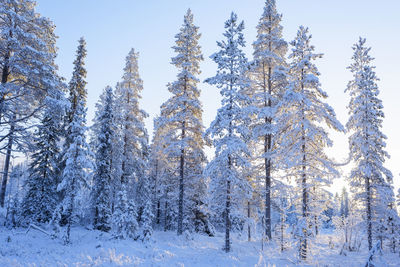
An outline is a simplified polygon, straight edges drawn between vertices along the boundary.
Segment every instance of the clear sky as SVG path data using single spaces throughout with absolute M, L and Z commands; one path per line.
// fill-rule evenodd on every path
M 208 57 L 217 50 L 216 41 L 222 39 L 223 26 L 231 11 L 236 12 L 241 20 L 245 21 L 246 51 L 250 59 L 252 54 L 251 43 L 255 40 L 257 23 L 263 11 L 264 0 L 110 0 L 37 0 L 37 11 L 54 22 L 56 26 L 58 53 L 57 62 L 61 75 L 70 80 L 78 39 L 83 35 L 87 42 L 88 55 L 86 61 L 88 88 L 88 120 L 90 124 L 93 117 L 95 103 L 100 93 L 106 85 L 114 86 L 121 77 L 126 55 L 132 47 L 140 52 L 139 66 L 144 85 L 143 97 L 141 105 L 151 116 L 146 122 L 150 135 L 152 130 L 152 119 L 159 111 L 159 106 L 170 96 L 165 84 L 175 80 L 176 70 L 170 63 L 170 58 L 175 55 L 170 47 L 174 45 L 174 37 L 182 24 L 186 9 L 191 8 L 194 14 L 195 24 L 200 27 L 201 37 L 200 42 L 205 59 L 201 65 L 202 73 L 200 77 L 201 81 L 215 74 L 216 66 Z M 351 46 L 357 41 L 359 36 L 367 38 L 367 45 L 372 47 L 371 55 L 375 58 L 376 71 L 381 80 L 379 85 L 384 106 L 385 117 L 383 132 L 388 136 L 387 149 L 392 158 L 385 164 L 394 174 L 396 189 L 400 186 L 399 174 L 400 170 L 400 91 L 398 79 L 400 75 L 400 55 L 399 51 L 400 37 L 400 0 L 373 1 L 369 0 L 277 0 L 278 11 L 283 14 L 284 37 L 288 42 L 294 38 L 299 25 L 308 26 L 313 37 L 312 42 L 316 47 L 316 52 L 324 53 L 324 57 L 316 62 L 322 75 L 320 79 L 324 90 L 329 94 L 328 103 L 334 107 L 340 121 L 344 124 L 348 117 L 346 107 L 350 97 L 343 92 L 351 76 L 346 68 L 351 62 L 352 51 Z M 220 103 L 219 92 L 211 86 L 202 83 L 198 86 L 202 89 L 201 99 L 204 107 L 204 123 L 207 128 L 214 118 Z M 333 134 L 334 146 L 329 153 L 340 162 L 347 157 L 347 140 L 344 134 Z M 343 186 L 343 180 L 337 180 L 332 190 L 337 191 Z M 343 168 L 343 177 L 348 173 L 348 168 Z

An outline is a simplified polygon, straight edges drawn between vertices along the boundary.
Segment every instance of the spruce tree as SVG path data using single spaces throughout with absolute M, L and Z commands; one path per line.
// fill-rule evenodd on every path
M 52 215 L 59 200 L 57 192 L 58 170 L 58 164 L 57 160 L 60 155 L 60 149 L 59 144 L 62 133 L 62 120 L 66 104 L 66 101 L 62 92 L 57 87 L 49 93 L 50 94 L 46 97 L 44 110 L 42 116 L 41 123 L 38 127 L 34 140 L 34 152 L 31 157 L 32 159 L 29 170 L 29 177 L 26 185 L 28 189 L 23 201 L 21 214 L 25 222 L 33 221 L 43 223 L 50 221 Z
M 300 242 L 299 255 L 302 260 L 306 259 L 315 222 L 315 216 L 319 214 L 320 209 L 316 202 L 319 198 L 318 194 L 324 186 L 329 185 L 332 177 L 338 175 L 333 162 L 324 152 L 324 148 L 333 145 L 324 126 L 328 126 L 334 130 L 343 131 L 343 127 L 336 118 L 333 108 L 323 101 L 327 98 L 327 94 L 321 88 L 318 76 L 320 75 L 313 61 L 322 55 L 313 53 L 315 47 L 310 44 L 311 36 L 308 32 L 308 28 L 301 26 L 294 41 L 291 42 L 292 52 L 289 57 L 291 59 L 288 86 L 279 105 L 279 117 L 278 122 L 280 134 L 279 139 L 278 153 L 285 156 L 284 161 L 279 162 L 280 166 L 288 177 L 293 179 L 296 184 L 299 210 L 301 217 L 297 225 L 298 229 L 297 234 Z
M 265 205 L 265 233 L 267 238 L 271 240 L 271 196 L 273 160 L 273 155 L 274 136 L 278 134 L 276 127 L 276 106 L 282 92 L 285 81 L 285 76 L 280 75 L 280 69 L 286 65 L 285 58 L 287 51 L 287 44 L 282 37 L 282 27 L 280 24 L 282 17 L 277 11 L 275 0 L 267 0 L 265 4 L 264 10 L 257 27 L 257 40 L 253 43 L 254 53 L 253 51 L 254 58 L 253 67 L 250 73 L 252 81 L 253 104 L 257 109 L 256 116 L 253 120 L 253 134 L 257 144 L 261 149 L 256 149 L 256 162 L 263 162 L 255 168 L 261 172 L 256 175 L 264 178 L 263 184 L 265 185 L 264 195 Z
M 63 171 L 61 183 L 58 185 L 57 190 L 62 192 L 64 197 L 61 203 L 62 210 L 62 214 L 66 222 L 67 229 L 64 237 L 66 243 L 70 243 L 70 230 L 75 218 L 76 212 L 76 202 L 78 194 L 83 187 L 88 187 L 88 170 L 92 169 L 92 164 L 90 160 L 91 154 L 89 146 L 86 142 L 85 138 L 86 134 L 86 110 L 81 99 L 76 107 L 75 114 L 72 121 L 68 127 L 68 131 L 70 134 L 68 137 L 71 141 L 69 146 L 64 155 L 63 159 L 65 162 L 65 167 Z
M 97 138 L 96 147 L 96 156 L 95 154 L 96 170 L 93 179 L 92 197 L 94 213 L 94 227 L 99 230 L 104 231 L 109 231 L 111 227 L 111 223 L 112 185 L 112 139 L 114 135 L 113 104 L 113 95 L 112 88 L 108 86 L 105 89 L 103 93 L 104 101 L 103 105 L 96 115 L 97 120 L 96 123 L 100 129 L 95 134 Z
M 166 174 L 167 162 L 165 155 L 163 152 L 163 141 L 162 132 L 157 122 L 159 117 L 155 117 L 153 121 L 153 136 L 150 148 L 149 166 L 150 170 L 150 179 L 152 192 L 153 202 L 153 207 L 155 218 L 155 224 L 159 225 L 161 224 L 162 208 L 162 203 L 168 201 L 163 198 L 162 194 L 165 190 L 167 178 L 165 175 Z
M 128 199 L 128 195 L 126 185 L 122 183 L 122 185 L 116 196 L 116 203 L 115 210 L 113 214 L 113 218 L 114 232 L 115 237 L 121 239 L 129 238 L 138 239 L 138 229 L 139 227 L 137 221 L 137 209 L 135 203 L 133 199 Z
M 85 65 L 84 61 L 86 57 L 87 53 L 86 48 L 86 43 L 85 38 L 81 37 L 78 42 L 79 43 L 77 49 L 76 53 L 76 57 L 73 63 L 74 67 L 71 79 L 68 86 L 69 92 L 69 96 L 68 98 L 71 105 L 68 111 L 68 123 L 72 122 L 75 113 L 78 105 L 81 101 L 85 107 L 86 103 L 87 91 L 85 87 L 87 83 L 85 80 L 87 72 L 84 65 Z
M 122 152 L 121 159 L 121 176 L 120 180 L 122 184 L 129 185 L 131 187 L 137 182 L 142 180 L 145 174 L 148 155 L 148 135 L 144 124 L 144 120 L 148 115 L 144 110 L 140 109 L 139 102 L 143 88 L 143 82 L 139 76 L 138 59 L 139 54 L 132 48 L 126 59 L 126 63 L 122 80 L 117 86 L 116 91 L 116 122 L 120 132 L 119 135 L 121 139 Z
M 124 238 L 127 236 L 132 237 L 137 235 L 138 221 L 137 212 L 143 210 L 143 204 L 139 195 L 141 186 L 146 178 L 146 172 L 148 161 L 148 135 L 144 124 L 144 120 L 148 115 L 144 110 L 140 109 L 139 102 L 143 88 L 143 82 L 140 77 L 139 73 L 138 60 L 139 54 L 132 48 L 126 58 L 126 63 L 123 76 L 121 82 L 117 84 L 116 91 L 115 119 L 117 130 L 114 146 L 117 146 L 114 150 L 113 161 L 120 166 L 114 165 L 113 169 L 115 174 L 119 174 L 118 179 L 114 185 L 117 193 L 116 204 L 116 212 L 113 216 L 113 221 L 118 222 L 128 220 L 130 226 L 124 230 L 118 226 L 121 223 L 116 223 L 118 235 Z M 126 211 L 135 215 L 124 219 Z M 124 211 L 125 208 L 130 209 Z
M 245 88 L 249 86 L 249 81 L 244 74 L 248 69 L 248 63 L 245 55 L 242 50 L 245 45 L 243 36 L 244 22 L 237 23 L 237 14 L 231 13 L 229 20 L 225 22 L 225 34 L 226 40 L 217 43 L 221 50 L 210 57 L 218 64 L 217 74 L 213 77 L 206 80 L 209 84 L 216 85 L 222 95 L 221 108 L 218 109 L 216 117 L 205 134 L 212 138 L 215 149 L 215 158 L 207 165 L 205 173 L 211 180 L 210 189 L 213 196 L 212 203 L 216 212 L 223 215 L 225 219 L 225 244 L 224 251 L 229 252 L 231 248 L 231 241 L 230 236 L 232 220 L 235 213 L 240 213 L 240 203 L 250 196 L 246 195 L 251 192 L 251 188 L 242 171 L 244 169 L 250 168 L 250 154 L 247 147 L 246 141 L 250 136 L 250 131 L 247 124 L 250 116 L 248 109 L 244 108 L 250 101 L 247 95 L 243 93 Z
M 190 8 L 184 17 L 184 22 L 179 33 L 175 36 L 176 40 L 176 44 L 173 48 L 177 55 L 172 58 L 172 64 L 179 69 L 177 80 L 168 85 L 168 90 L 174 95 L 161 106 L 160 126 L 166 131 L 164 138 L 165 145 L 164 150 L 174 168 L 173 172 L 177 172 L 176 183 L 178 187 L 178 191 L 174 188 L 170 194 L 173 195 L 173 201 L 178 203 L 170 203 L 171 210 L 177 210 L 177 234 L 181 235 L 184 229 L 196 228 L 196 224 L 203 225 L 201 209 L 204 199 L 206 188 L 204 178 L 202 174 L 204 165 L 206 158 L 203 151 L 204 145 L 204 141 L 202 137 L 204 129 L 202 122 L 202 106 L 199 99 L 200 95 L 200 91 L 196 85 L 200 82 L 196 76 L 200 74 L 200 68 L 199 64 L 203 59 L 198 41 L 201 35 L 198 32 L 198 27 L 193 24 L 193 15 Z M 195 226 L 189 223 L 194 222 Z
M 354 198 L 361 203 L 366 216 L 366 229 L 368 244 L 368 248 L 372 250 L 373 240 L 374 224 L 380 220 L 380 216 L 387 208 L 389 203 L 384 201 L 383 197 L 391 182 L 392 178 L 391 172 L 382 165 L 389 156 L 385 150 L 387 137 L 381 131 L 384 115 L 382 102 L 379 98 L 379 90 L 377 84 L 378 79 L 371 63 L 373 59 L 369 54 L 371 48 L 365 46 L 366 39 L 360 38 L 358 42 L 353 46 L 353 63 L 348 67 L 353 75 L 354 79 L 349 82 L 346 90 L 350 95 L 350 101 L 348 108 L 350 117 L 346 125 L 347 129 L 351 134 L 349 138 L 350 157 L 355 165 L 351 172 L 349 179 L 350 185 L 354 194 Z
M 64 160 L 64 154 L 69 147 L 72 141 L 70 138 L 71 134 L 69 125 L 71 124 L 73 120 L 79 103 L 82 102 L 83 106 L 87 105 L 86 104 L 86 99 L 87 91 L 85 87 L 87 83 L 85 80 L 87 72 L 86 72 L 84 60 L 87 54 L 86 47 L 86 43 L 83 37 L 81 37 L 78 42 L 78 47 L 76 53 L 76 57 L 73 63 L 74 66 L 73 69 L 72 77 L 68 85 L 68 98 L 69 104 L 66 109 L 66 115 L 64 121 L 64 143 L 62 153 L 59 159 L 59 171 L 60 169 L 59 177 L 61 177 L 66 164 Z M 60 197 L 63 198 L 62 194 Z

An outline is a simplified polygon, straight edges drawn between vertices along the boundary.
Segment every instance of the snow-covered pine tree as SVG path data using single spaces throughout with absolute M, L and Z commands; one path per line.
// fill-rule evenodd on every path
M 163 118 L 159 116 L 154 119 L 154 132 L 151 146 L 150 163 L 150 175 L 153 193 L 153 202 L 155 219 L 155 223 L 158 225 L 163 226 L 164 231 L 174 229 L 176 229 L 177 214 L 177 207 L 176 202 L 179 183 L 177 175 L 173 173 L 177 171 L 176 161 L 171 161 L 165 149 L 167 146 L 167 142 L 164 142 L 169 131 L 168 125 L 162 123 Z
M 56 55 L 56 36 L 53 31 L 55 27 L 51 21 L 35 12 L 35 2 L 30 0 L 7 0 L 0 3 L 0 73 L 1 77 L 0 92 L 0 126 L 1 130 L 0 137 L 0 150 L 5 150 L 6 154 L 0 196 L 0 206 L 4 207 L 4 202 L 10 162 L 13 146 L 18 139 L 24 141 L 24 136 L 20 137 L 18 132 L 23 132 L 26 128 L 26 122 L 36 114 L 41 108 L 41 102 L 49 88 L 54 88 L 58 81 L 58 77 L 54 74 L 57 67 L 54 62 Z M 19 123 L 24 124 L 20 128 Z
M 373 235 L 374 225 L 387 207 L 382 207 L 382 199 L 378 196 L 383 196 L 385 189 L 392 179 L 392 173 L 382 165 L 389 156 L 385 149 L 386 145 L 385 140 L 387 137 L 381 131 L 384 115 L 382 102 L 379 98 L 379 90 L 377 84 L 378 79 L 371 63 L 373 59 L 369 54 L 370 48 L 365 46 L 366 39 L 360 38 L 358 42 L 353 46 L 354 53 L 352 58 L 354 62 L 348 67 L 353 75 L 353 79 L 349 82 L 346 90 L 350 95 L 350 101 L 348 107 L 350 117 L 346 125 L 347 129 L 351 134 L 349 138 L 350 157 L 355 165 L 350 174 L 349 180 L 355 200 L 361 203 L 366 216 L 366 230 L 369 249 L 372 249 Z M 379 210 L 379 206 L 383 210 Z
M 137 220 L 137 209 L 135 203 L 133 199 L 127 200 L 128 193 L 125 184 L 122 184 L 120 190 L 117 192 L 116 199 L 115 209 L 113 214 L 113 218 L 114 234 L 116 238 L 123 239 L 127 238 L 132 238 L 136 240 L 138 237 L 138 228 L 139 228 Z
M 139 76 L 138 59 L 139 54 L 132 48 L 126 58 L 126 63 L 122 80 L 117 86 L 116 91 L 116 103 L 117 123 L 120 133 L 122 150 L 121 161 L 121 183 L 126 185 L 126 189 L 137 202 L 138 198 L 136 192 L 133 192 L 134 188 L 144 179 L 148 158 L 148 135 L 144 124 L 144 120 L 148 115 L 144 110 L 140 109 L 139 102 L 143 88 L 143 82 Z
M 96 124 L 99 128 L 95 135 L 97 137 L 95 153 L 96 170 L 93 177 L 92 200 L 92 207 L 94 210 L 94 228 L 103 231 L 109 231 L 111 228 L 111 219 L 112 213 L 111 209 L 112 199 L 112 153 L 113 149 L 112 144 L 112 139 L 114 135 L 113 105 L 114 97 L 111 86 L 107 86 L 103 93 L 103 97 L 104 101 L 103 105 L 98 105 L 99 109 L 96 115 Z
M 61 178 L 65 167 L 64 153 L 67 151 L 72 141 L 70 138 L 72 136 L 70 130 L 71 129 L 69 126 L 72 122 L 74 118 L 78 104 L 81 102 L 85 107 L 86 102 L 87 91 L 85 87 L 87 83 L 85 80 L 87 72 L 84 66 L 85 64 L 84 60 L 87 54 L 86 47 L 86 43 L 83 37 L 81 37 L 78 42 L 78 45 L 76 53 L 76 57 L 73 63 L 74 66 L 73 69 L 72 77 L 68 85 L 69 97 L 68 95 L 69 104 L 66 110 L 66 115 L 64 121 L 64 141 L 62 153 L 59 159 L 59 178 Z M 60 197 L 63 198 L 62 194 Z
M 166 158 L 164 153 L 163 155 L 163 142 L 162 131 L 158 124 L 158 115 L 153 121 L 153 136 L 152 141 L 150 147 L 149 168 L 152 192 L 153 202 L 153 209 L 155 217 L 155 225 L 161 225 L 162 207 L 162 202 L 167 200 L 162 198 L 162 194 L 165 190 L 165 183 L 167 179 L 164 175 L 166 172 L 166 167 L 167 163 Z
M 41 121 L 34 138 L 34 152 L 31 157 L 31 161 L 29 171 L 29 177 L 26 183 L 27 192 L 22 203 L 21 217 L 24 223 L 35 222 L 44 223 L 50 221 L 53 213 L 59 201 L 59 197 L 57 193 L 58 172 L 58 164 L 57 160 L 60 155 L 60 149 L 59 144 L 62 133 L 63 118 L 67 102 L 62 91 L 57 88 L 53 88 L 49 93 L 44 102 L 45 105 Z
M 298 225 L 297 235 L 299 239 L 299 255 L 302 260 L 306 259 L 309 246 L 309 240 L 313 233 L 314 216 L 318 209 L 313 211 L 311 201 L 315 201 L 318 197 L 312 194 L 323 187 L 331 183 L 331 177 L 338 174 L 332 161 L 325 153 L 324 148 L 333 145 L 324 126 L 328 126 L 334 130 L 343 131 L 343 127 L 337 119 L 333 108 L 323 101 L 328 96 L 322 89 L 318 78 L 320 74 L 312 61 L 322 56 L 314 53 L 314 47 L 310 43 L 311 35 L 308 34 L 308 28 L 301 26 L 294 41 L 290 42 L 293 47 L 289 58 L 291 58 L 289 84 L 279 105 L 279 119 L 277 123 L 280 128 L 278 153 L 285 156 L 285 160 L 279 162 L 281 168 L 285 170 L 285 174 L 297 184 L 298 209 L 301 216 Z
M 143 209 L 141 215 L 141 221 L 140 219 L 142 231 L 141 236 L 142 240 L 145 241 L 149 240 L 149 239 L 153 232 L 153 225 L 154 217 L 153 206 L 153 202 L 150 176 L 146 175 L 142 183 L 141 189 L 141 193 L 142 197 L 141 198 L 141 202 L 143 206 Z
M 231 242 L 230 235 L 232 219 L 236 213 L 243 212 L 239 206 L 242 201 L 250 197 L 252 189 L 242 171 L 244 169 L 250 168 L 250 154 L 248 150 L 246 142 L 250 137 L 250 131 L 247 123 L 250 117 L 249 108 L 246 107 L 250 100 L 243 89 L 251 85 L 244 72 L 248 71 L 248 61 L 242 49 L 245 45 L 243 34 L 244 24 L 243 22 L 238 23 L 236 14 L 232 12 L 230 17 L 225 23 L 225 30 L 224 35 L 227 39 L 216 43 L 221 48 L 218 52 L 213 54 L 210 58 L 218 64 L 217 74 L 213 77 L 206 80 L 209 84 L 215 85 L 220 91 L 222 98 L 221 103 L 222 107 L 218 109 L 216 117 L 205 134 L 212 139 L 215 149 L 215 157 L 206 167 L 205 174 L 211 179 L 210 186 L 212 197 L 212 204 L 214 210 L 219 214 L 223 214 L 225 221 L 225 244 L 224 251 L 229 252 L 231 248 Z
M 184 22 L 179 33 L 175 36 L 176 40 L 176 44 L 173 48 L 177 55 L 172 58 L 172 64 L 179 69 L 177 80 L 168 85 L 168 90 L 174 95 L 161 106 L 160 125 L 166 132 L 164 136 L 165 147 L 164 152 L 168 157 L 171 165 L 177 175 L 173 176 L 177 179 L 178 189 L 174 188 L 173 192 L 170 192 L 172 199 L 170 199 L 170 210 L 177 210 L 177 234 L 181 235 L 184 229 L 201 229 L 205 223 L 202 215 L 201 208 L 206 190 L 205 182 L 202 173 L 206 158 L 203 151 L 204 145 L 203 135 L 204 129 L 202 122 L 202 106 L 199 100 L 200 92 L 197 86 L 199 82 L 197 75 L 201 73 L 199 64 L 203 59 L 198 41 L 201 35 L 198 32 L 199 28 L 193 24 L 193 15 L 190 8 L 184 17 Z
M 143 88 L 143 82 L 139 76 L 138 59 L 139 54 L 132 48 L 126 58 L 126 64 L 124 68 L 124 73 L 121 82 L 117 84 L 116 93 L 115 117 L 117 132 L 115 133 L 113 154 L 113 171 L 115 175 L 120 174 L 114 184 L 116 192 L 115 209 L 113 216 L 114 224 L 116 228 L 117 236 L 123 238 L 128 237 L 137 238 L 138 222 L 137 212 L 143 210 L 144 204 L 141 197 L 141 192 L 138 191 L 146 178 L 146 172 L 148 160 L 148 135 L 144 123 L 144 119 L 148 116 L 146 112 L 139 107 L 139 102 Z M 125 222 L 130 226 L 123 226 Z M 127 217 L 126 213 L 132 214 Z
M 395 198 L 393 188 L 391 184 L 391 180 L 381 184 L 376 187 L 376 194 L 375 196 L 377 200 L 374 215 L 373 235 L 380 242 L 382 250 L 386 243 L 392 252 L 395 252 L 398 240 L 399 240 L 398 234 L 396 234 L 399 228 L 399 217 L 396 208 Z
M 64 238 L 66 243 L 70 243 L 70 232 L 71 226 L 74 220 L 76 209 L 76 198 L 80 190 L 84 187 L 88 187 L 88 171 L 93 168 L 93 166 L 90 160 L 91 154 L 90 148 L 85 139 L 86 135 L 86 128 L 85 124 L 86 120 L 86 109 L 83 100 L 80 100 L 77 105 L 73 119 L 68 127 L 69 139 L 71 140 L 70 144 L 65 153 L 63 159 L 65 162 L 65 167 L 62 174 L 62 179 L 60 184 L 58 184 L 57 190 L 63 192 L 63 199 L 61 203 L 62 211 L 67 227 Z
M 271 233 L 271 182 L 273 181 L 271 173 L 273 166 L 273 153 L 274 135 L 276 135 L 275 119 L 276 105 L 284 86 L 284 76 L 279 75 L 279 69 L 286 65 L 285 58 L 287 51 L 287 44 L 282 37 L 282 27 L 280 24 L 282 17 L 276 10 L 276 0 L 266 0 L 264 10 L 257 27 L 257 40 L 253 43 L 254 53 L 253 51 L 254 58 L 253 67 L 250 74 L 252 80 L 253 100 L 253 104 L 257 109 L 256 116 L 252 126 L 253 130 L 253 134 L 257 144 L 257 148 L 255 157 L 258 166 L 255 167 L 259 173 L 256 175 L 264 178 L 261 184 L 264 184 L 265 188 L 263 192 L 265 203 L 265 231 L 266 237 L 270 240 L 272 236 Z
M 67 118 L 67 123 L 73 122 L 72 121 L 78 105 L 81 101 L 85 107 L 86 103 L 87 91 L 85 87 L 87 83 L 85 80 L 87 72 L 84 66 L 85 65 L 84 60 L 87 54 L 86 47 L 86 43 L 85 38 L 81 37 L 78 42 L 79 43 L 77 49 L 76 53 L 76 57 L 73 63 L 74 67 L 71 79 L 68 86 L 69 90 L 69 96 L 68 98 L 71 104 L 71 105 L 68 111 Z

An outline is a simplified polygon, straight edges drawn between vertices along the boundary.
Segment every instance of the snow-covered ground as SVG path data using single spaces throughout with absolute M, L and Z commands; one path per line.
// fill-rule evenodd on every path
M 367 258 L 367 253 L 347 253 L 347 256 L 340 256 L 338 247 L 331 249 L 329 245 L 329 239 L 337 240 L 333 234 L 324 234 L 319 238 L 320 242 L 314 245 L 312 259 L 308 264 L 299 265 L 296 259 L 295 248 L 280 254 L 274 244 L 267 245 L 262 252 L 260 241 L 248 242 L 237 237 L 233 239 L 232 252 L 228 253 L 222 251 L 224 236 L 210 237 L 196 234 L 190 237 L 184 235 L 179 237 L 173 232 L 154 231 L 153 240 L 145 244 L 140 241 L 124 240 L 114 240 L 110 234 L 78 228 L 72 229 L 72 244 L 65 246 L 60 239 L 54 239 L 37 230 L 31 229 L 27 234 L 24 228 L 12 230 L 0 227 L 0 266 L 169 266 L 277 266 L 364 266 Z M 400 266 L 400 255 L 386 252 L 382 255 L 378 255 L 379 261 L 378 266 Z

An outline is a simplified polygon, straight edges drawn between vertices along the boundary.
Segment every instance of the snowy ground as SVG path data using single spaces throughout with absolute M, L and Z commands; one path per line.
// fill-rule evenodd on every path
M 26 234 L 26 229 L 20 229 L 10 230 L 3 227 L 0 231 L 0 266 L 169 266 L 276 266 L 364 266 L 367 257 L 367 253 L 349 253 L 345 256 L 339 256 L 339 248 L 330 249 L 328 245 L 329 237 L 336 239 L 333 235 L 325 234 L 320 237 L 320 243 L 314 245 L 313 252 L 313 260 L 306 265 L 296 265 L 295 250 L 290 250 L 284 253 L 277 253 L 278 249 L 272 244 L 266 246 L 262 252 L 260 241 L 250 242 L 234 238 L 232 252 L 227 254 L 221 250 L 223 246 L 223 236 L 221 235 L 213 238 L 197 234 L 190 238 L 186 236 L 177 237 L 175 233 L 156 231 L 151 242 L 144 244 L 140 241 L 122 240 L 113 240 L 109 234 L 78 228 L 72 229 L 72 245 L 63 246 L 61 239 L 52 239 L 38 230 L 32 229 Z M 387 253 L 379 257 L 381 262 L 377 266 L 400 266 L 400 258 L 398 254 Z

